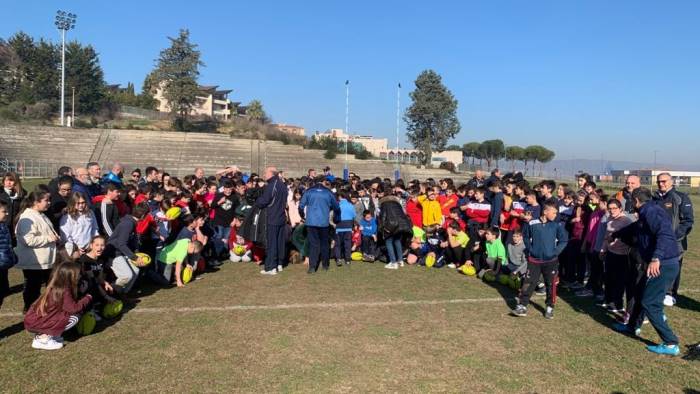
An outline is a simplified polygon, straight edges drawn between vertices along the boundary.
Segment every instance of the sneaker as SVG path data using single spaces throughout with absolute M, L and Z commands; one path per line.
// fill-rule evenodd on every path
M 568 288 L 574 291 L 583 289 L 585 287 L 583 283 L 575 282 Z
M 553 319 L 554 315 L 554 312 L 553 307 L 547 306 L 544 315 L 545 318 L 550 320 Z
M 399 268 L 398 264 L 392 262 L 385 265 L 386 270 L 387 269 L 393 269 L 395 270 Z
M 283 267 L 282 265 L 278 265 L 277 267 L 277 271 L 278 273 L 283 271 Z
M 592 290 L 588 289 L 583 289 L 576 292 L 575 291 L 575 296 L 578 297 L 592 297 L 594 294 Z
M 680 350 L 678 345 L 658 344 L 660 345 L 653 345 L 647 346 L 647 350 L 656 354 L 665 355 L 676 356 L 680 354 Z
M 602 295 L 597 295 L 595 296 L 595 300 L 597 304 L 597 305 L 604 302 L 604 298 L 605 296 L 601 294 Z
M 268 271 L 264 270 L 261 270 L 260 273 L 264 275 L 277 275 L 277 271 L 273 269 L 273 270 Z
M 398 263 L 400 267 L 404 267 L 405 266 L 405 262 L 402 260 Z
M 345 265 L 350 265 L 351 264 L 351 260 L 346 260 L 345 263 Z
M 453 263 L 450 263 L 446 266 L 449 268 L 455 269 L 456 267 L 457 266 Z
M 546 288 L 542 287 L 535 290 L 535 294 L 539 296 L 543 296 L 546 295 Z
M 671 307 L 675 305 L 676 304 L 676 300 L 673 296 L 669 295 L 666 295 L 664 298 L 663 302 L 664 306 Z
M 619 311 L 614 303 L 608 303 L 605 308 L 608 311 L 613 313 L 617 313 Z
M 57 350 L 63 348 L 63 343 L 57 341 L 52 337 L 48 335 L 45 334 L 41 335 L 36 335 L 32 343 L 32 348 L 42 350 Z
M 624 324 L 628 324 L 629 322 L 630 314 L 626 312 L 625 312 L 620 315 L 616 317 L 616 320 L 621 323 Z
M 527 315 L 527 307 L 524 306 L 520 304 L 518 304 L 515 309 L 512 310 L 511 313 L 513 316 L 522 317 L 526 317 Z
M 336 265 L 337 267 L 341 267 L 344 263 L 345 262 L 344 259 L 338 259 L 340 260 L 336 260 Z

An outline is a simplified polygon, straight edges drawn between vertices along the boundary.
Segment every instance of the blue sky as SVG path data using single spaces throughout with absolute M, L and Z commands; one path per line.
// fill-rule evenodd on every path
M 72 1 L 4 0 L 0 20 L 0 36 L 6 38 L 18 30 L 53 40 L 60 39 L 52 23 L 58 8 L 78 13 L 77 29 L 68 35 L 97 48 L 108 83 L 141 83 L 160 52 L 180 28 L 189 28 L 193 42 L 198 43 L 207 67 L 202 69 L 200 82 L 234 90 L 230 99 L 245 102 L 260 98 L 274 121 L 302 125 L 309 132 L 345 126 L 345 79 L 351 80 L 350 132 L 388 137 L 395 145 L 396 83 L 402 82 L 401 106 L 404 110 L 416 76 L 425 68 L 435 69 L 459 101 L 458 115 L 463 129 L 454 141 L 458 143 L 501 137 L 507 144 L 542 144 L 555 150 L 559 159 L 583 158 L 652 161 L 655 149 L 660 163 L 700 164 L 697 141 L 700 130 L 700 2 L 694 1 L 420 1 L 242 1 L 203 3 L 188 1 Z

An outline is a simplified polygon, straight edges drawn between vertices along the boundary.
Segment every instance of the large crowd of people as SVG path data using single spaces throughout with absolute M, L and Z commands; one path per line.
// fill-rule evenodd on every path
M 659 174 L 657 192 L 641 187 L 639 177 L 630 174 L 623 189 L 612 195 L 597 187 L 590 175 L 580 174 L 573 185 L 546 180 L 531 185 L 520 173 L 502 174 L 495 169 L 488 178 L 479 170 L 468 183 L 455 184 L 451 178 L 418 180 L 363 179 L 351 173 L 347 181 L 331 175 L 329 167 L 319 174 L 311 168 L 304 177 L 289 178 L 272 166 L 260 174 L 246 174 L 233 165 L 207 177 L 201 167 L 180 179 L 151 166 L 125 174 L 117 163 L 104 175 L 98 163 L 90 163 L 84 168 L 61 167 L 56 178 L 27 192 L 16 172 L 5 173 L 0 190 L 0 302 L 9 293 L 8 268 L 15 267 L 23 272 L 24 327 L 33 335 L 32 348 L 55 350 L 63 347 L 62 333 L 79 323 L 82 315 L 105 320 L 105 305 L 136 303 L 130 292 L 147 281 L 159 286 L 186 286 L 200 274 L 225 262 L 259 264 L 262 276 L 282 275 L 287 264 L 305 264 L 310 275 L 323 271 L 365 260 L 395 271 L 413 264 L 487 278 L 502 277 L 517 285 L 517 304 L 511 314 L 526 317 L 532 294 L 546 295 L 544 317 L 552 320 L 559 288 L 576 297 L 590 297 L 618 319 L 614 329 L 636 336 L 647 319 L 663 340 L 647 349 L 658 354 L 678 355 L 678 342 L 662 309 L 675 304 L 679 285 L 682 258 L 693 223 L 693 209 L 688 197 L 675 189 L 669 173 Z

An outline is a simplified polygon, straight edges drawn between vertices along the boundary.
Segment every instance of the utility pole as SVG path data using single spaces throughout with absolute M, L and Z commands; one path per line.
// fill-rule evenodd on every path
M 72 13 L 67 13 L 64 11 L 59 10 L 56 15 L 55 22 L 56 27 L 61 31 L 62 41 L 62 51 L 61 74 L 61 86 L 60 109 L 60 118 L 61 126 L 65 126 L 64 112 L 65 90 L 65 36 L 67 31 L 74 28 L 77 15 Z

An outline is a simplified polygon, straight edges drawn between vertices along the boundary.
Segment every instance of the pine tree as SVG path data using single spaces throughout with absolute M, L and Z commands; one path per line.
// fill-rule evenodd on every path
M 443 151 L 448 141 L 458 133 L 461 127 L 456 115 L 458 102 L 447 88 L 442 83 L 441 78 L 434 70 L 426 70 L 419 75 L 415 82 L 416 89 L 409 94 L 413 102 L 407 110 L 404 119 L 407 124 L 407 136 L 412 145 L 424 153 L 425 164 L 430 164 L 433 151 Z
M 171 42 L 171 46 L 161 51 L 156 69 L 154 71 L 154 77 L 164 90 L 164 96 L 167 100 L 172 112 L 175 116 L 174 127 L 178 130 L 183 130 L 190 111 L 194 105 L 198 91 L 197 79 L 199 75 L 199 67 L 204 65 L 200 59 L 200 53 L 197 49 L 197 45 L 190 42 L 188 29 L 181 29 L 177 38 L 167 37 Z

